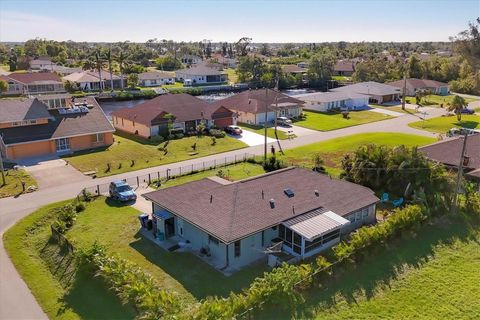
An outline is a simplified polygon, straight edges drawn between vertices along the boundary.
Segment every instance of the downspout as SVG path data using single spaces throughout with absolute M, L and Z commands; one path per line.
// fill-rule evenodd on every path
M 224 266 L 221 268 L 219 269 L 223 271 L 224 270 L 229 266 L 229 246 L 230 245 L 226 244 L 226 262 L 225 266 Z

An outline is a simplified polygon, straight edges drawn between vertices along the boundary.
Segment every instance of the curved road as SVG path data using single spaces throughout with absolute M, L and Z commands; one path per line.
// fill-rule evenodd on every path
M 263 146 L 255 146 L 238 150 L 180 162 L 92 180 L 67 183 L 60 186 L 53 186 L 45 188 L 33 193 L 22 195 L 16 199 L 12 197 L 0 199 L 0 235 L 3 239 L 3 233 L 19 220 L 39 208 L 50 203 L 75 197 L 83 188 L 109 182 L 115 179 L 123 179 L 158 171 L 163 171 L 168 168 L 172 169 L 215 159 L 222 159 L 226 156 L 242 155 L 246 153 L 259 155 L 263 154 Z M 15 269 L 8 256 L 3 246 L 3 240 L 0 238 L 0 319 L 48 319 L 38 304 L 28 288 Z M 343 136 L 361 133 L 376 132 L 392 132 L 407 133 L 433 137 L 437 134 L 408 127 L 408 123 L 420 120 L 417 116 L 406 114 L 396 118 L 327 132 L 317 132 L 290 140 L 281 141 L 282 147 L 286 149 Z M 427 118 L 439 116 L 444 113 L 443 109 L 428 109 Z

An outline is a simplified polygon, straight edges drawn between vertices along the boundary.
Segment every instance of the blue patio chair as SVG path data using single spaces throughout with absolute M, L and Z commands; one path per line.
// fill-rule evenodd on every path
M 387 193 L 383 193 L 382 197 L 381 198 L 381 202 L 384 203 L 389 202 L 389 194 Z
M 404 203 L 404 198 L 402 197 L 400 198 L 392 201 L 393 206 L 396 208 L 400 206 Z

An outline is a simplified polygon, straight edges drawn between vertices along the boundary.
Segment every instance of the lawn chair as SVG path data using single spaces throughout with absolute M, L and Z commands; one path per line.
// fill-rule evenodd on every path
M 387 193 L 383 193 L 382 197 L 381 198 L 381 203 L 385 203 L 389 202 L 389 194 Z
M 404 198 L 402 197 L 400 198 L 392 201 L 393 206 L 396 208 L 400 206 L 404 203 Z

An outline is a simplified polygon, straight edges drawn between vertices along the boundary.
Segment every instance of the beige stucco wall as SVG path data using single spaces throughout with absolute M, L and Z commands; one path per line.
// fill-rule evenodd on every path
M 45 155 L 50 154 L 55 152 L 55 141 L 41 141 L 39 142 L 34 142 L 30 143 L 7 146 L 6 151 L 6 155 L 8 159 L 14 159 L 30 157 Z
M 150 131 L 150 127 L 147 126 L 142 124 L 136 123 L 132 121 L 118 117 L 113 117 L 113 124 L 116 129 L 130 133 L 134 134 L 138 131 L 138 135 L 143 137 L 146 138 L 150 137 L 151 133 Z

